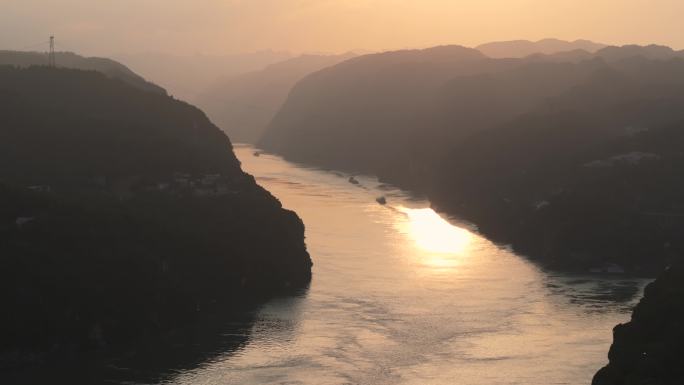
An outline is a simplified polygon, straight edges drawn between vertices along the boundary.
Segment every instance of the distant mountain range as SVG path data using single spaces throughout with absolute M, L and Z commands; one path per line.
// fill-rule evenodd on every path
M 261 70 L 244 74 L 217 82 L 197 98 L 197 104 L 206 111 L 210 118 L 228 134 L 233 141 L 254 143 L 262 136 L 267 126 L 286 100 L 293 86 L 306 75 L 356 56 L 350 53 L 342 55 L 305 55 L 271 65 Z
M 479 51 L 492 58 L 520 58 L 536 54 L 554 54 L 562 52 L 581 50 L 591 53 L 595 52 L 608 46 L 607 45 L 585 40 L 566 41 L 557 39 L 544 39 L 539 41 L 519 40 L 486 43 L 475 47 Z
M 227 55 L 178 55 L 157 53 L 120 54 L 113 57 L 124 63 L 138 73 L 163 86 L 175 97 L 190 102 L 196 102 L 198 96 L 223 81 L 242 74 L 263 69 L 267 66 L 276 63 L 292 58 L 291 53 L 283 52 L 264 51 L 251 53 Z
M 305 55 L 269 65 L 266 68 L 216 81 L 213 85 L 206 86 L 204 91 L 196 93 L 194 99 L 224 131 L 237 141 L 253 143 L 260 139 L 267 125 L 282 105 L 293 86 L 305 76 L 317 71 L 354 57 L 354 53 L 343 55 Z M 607 46 L 585 40 L 570 42 L 554 39 L 545 39 L 537 42 L 525 41 L 494 42 L 482 45 L 476 48 L 487 56 L 495 58 L 502 57 L 521 58 L 527 56 L 535 56 L 541 60 L 574 61 L 585 60 L 598 50 Z M 157 64 L 147 70 L 151 75 L 161 66 Z M 165 71 L 175 71 L 172 64 Z

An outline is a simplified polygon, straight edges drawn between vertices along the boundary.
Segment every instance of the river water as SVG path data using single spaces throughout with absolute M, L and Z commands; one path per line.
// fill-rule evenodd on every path
M 297 212 L 306 224 L 307 244 L 315 264 L 312 286 L 299 297 L 276 299 L 259 309 L 243 333 L 244 343 L 190 369 L 180 370 L 167 377 L 164 383 L 195 385 L 224 384 L 413 384 L 417 385 L 440 384 L 525 384 L 589 384 L 594 373 L 606 363 L 614 325 L 629 319 L 629 311 L 639 298 L 646 281 L 619 277 L 565 275 L 544 271 L 526 259 L 488 241 L 466 225 L 444 219 L 429 208 L 429 202 L 365 176 L 357 176 L 358 186 L 348 181 L 349 175 L 299 166 L 272 155 L 255 156 L 253 147 L 235 146 L 244 169 L 281 200 L 284 206 Z M 380 195 L 388 198 L 385 207 L 375 201 Z

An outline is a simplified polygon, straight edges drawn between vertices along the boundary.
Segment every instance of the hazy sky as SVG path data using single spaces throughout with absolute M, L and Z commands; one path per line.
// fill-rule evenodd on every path
M 571 39 L 584 38 L 612 44 L 633 43 L 658 43 L 684 49 L 684 35 L 681 28 L 684 0 L 0 0 L 0 48 L 11 49 L 21 48 L 46 39 L 53 32 L 63 48 L 94 54 L 152 51 L 185 53 L 231 53 L 270 49 L 278 50 L 339 52 L 354 49 L 376 50 L 451 44 L 473 45 L 493 40 L 556 38 Z

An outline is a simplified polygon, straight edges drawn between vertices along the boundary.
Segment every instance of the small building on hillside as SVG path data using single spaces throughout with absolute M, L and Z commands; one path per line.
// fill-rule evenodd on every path
M 205 174 L 201 179 L 201 184 L 205 186 L 210 186 L 214 185 L 221 179 L 221 175 L 219 174 Z
M 34 221 L 35 219 L 35 217 L 17 217 L 15 221 L 16 226 L 19 228 L 21 228 Z
M 28 189 L 34 192 L 41 193 L 49 193 L 53 190 L 51 190 L 51 186 L 47 185 L 32 185 L 34 186 L 29 186 Z

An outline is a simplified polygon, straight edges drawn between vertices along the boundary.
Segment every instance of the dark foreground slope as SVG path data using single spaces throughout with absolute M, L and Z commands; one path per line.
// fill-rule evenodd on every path
M 220 81 L 198 97 L 197 102 L 198 106 L 204 110 L 212 120 L 230 136 L 233 141 L 239 142 L 254 143 L 260 139 L 269 123 L 285 101 L 293 86 L 305 76 L 353 57 L 353 53 L 342 55 L 305 55 L 270 65 L 264 69 L 244 74 Z
M 142 91 L 94 72 L 40 68 L 17 69 L 2 66 L 0 76 L 0 296 L 4 316 L 0 319 L 3 365 L 26 356 L 16 352 L 58 352 L 117 347 L 139 337 L 178 327 L 213 307 L 229 308 L 307 286 L 310 279 L 311 262 L 304 246 L 304 225 L 294 213 L 283 209 L 278 201 L 241 170 L 227 137 L 196 108 L 156 93 Z
M 594 54 L 577 52 L 533 56 L 521 59 L 491 59 L 474 50 L 458 47 L 441 47 L 419 51 L 402 51 L 358 57 L 312 75 L 299 82 L 259 145 L 297 161 L 378 175 L 383 179 L 428 194 L 437 207 L 476 223 L 484 233 L 501 242 L 513 244 L 518 250 L 562 269 L 601 270 L 614 263 L 612 270 L 649 274 L 660 271 L 681 246 L 676 234 L 684 228 L 679 175 L 683 113 L 684 62 L 681 52 L 658 46 L 607 47 Z
M 596 374 L 592 385 L 674 385 L 684 383 L 684 268 L 680 264 L 669 269 L 646 289 L 644 298 L 635 309 L 631 321 L 625 324 L 619 325 L 614 329 L 614 341 L 609 354 L 610 363 Z

